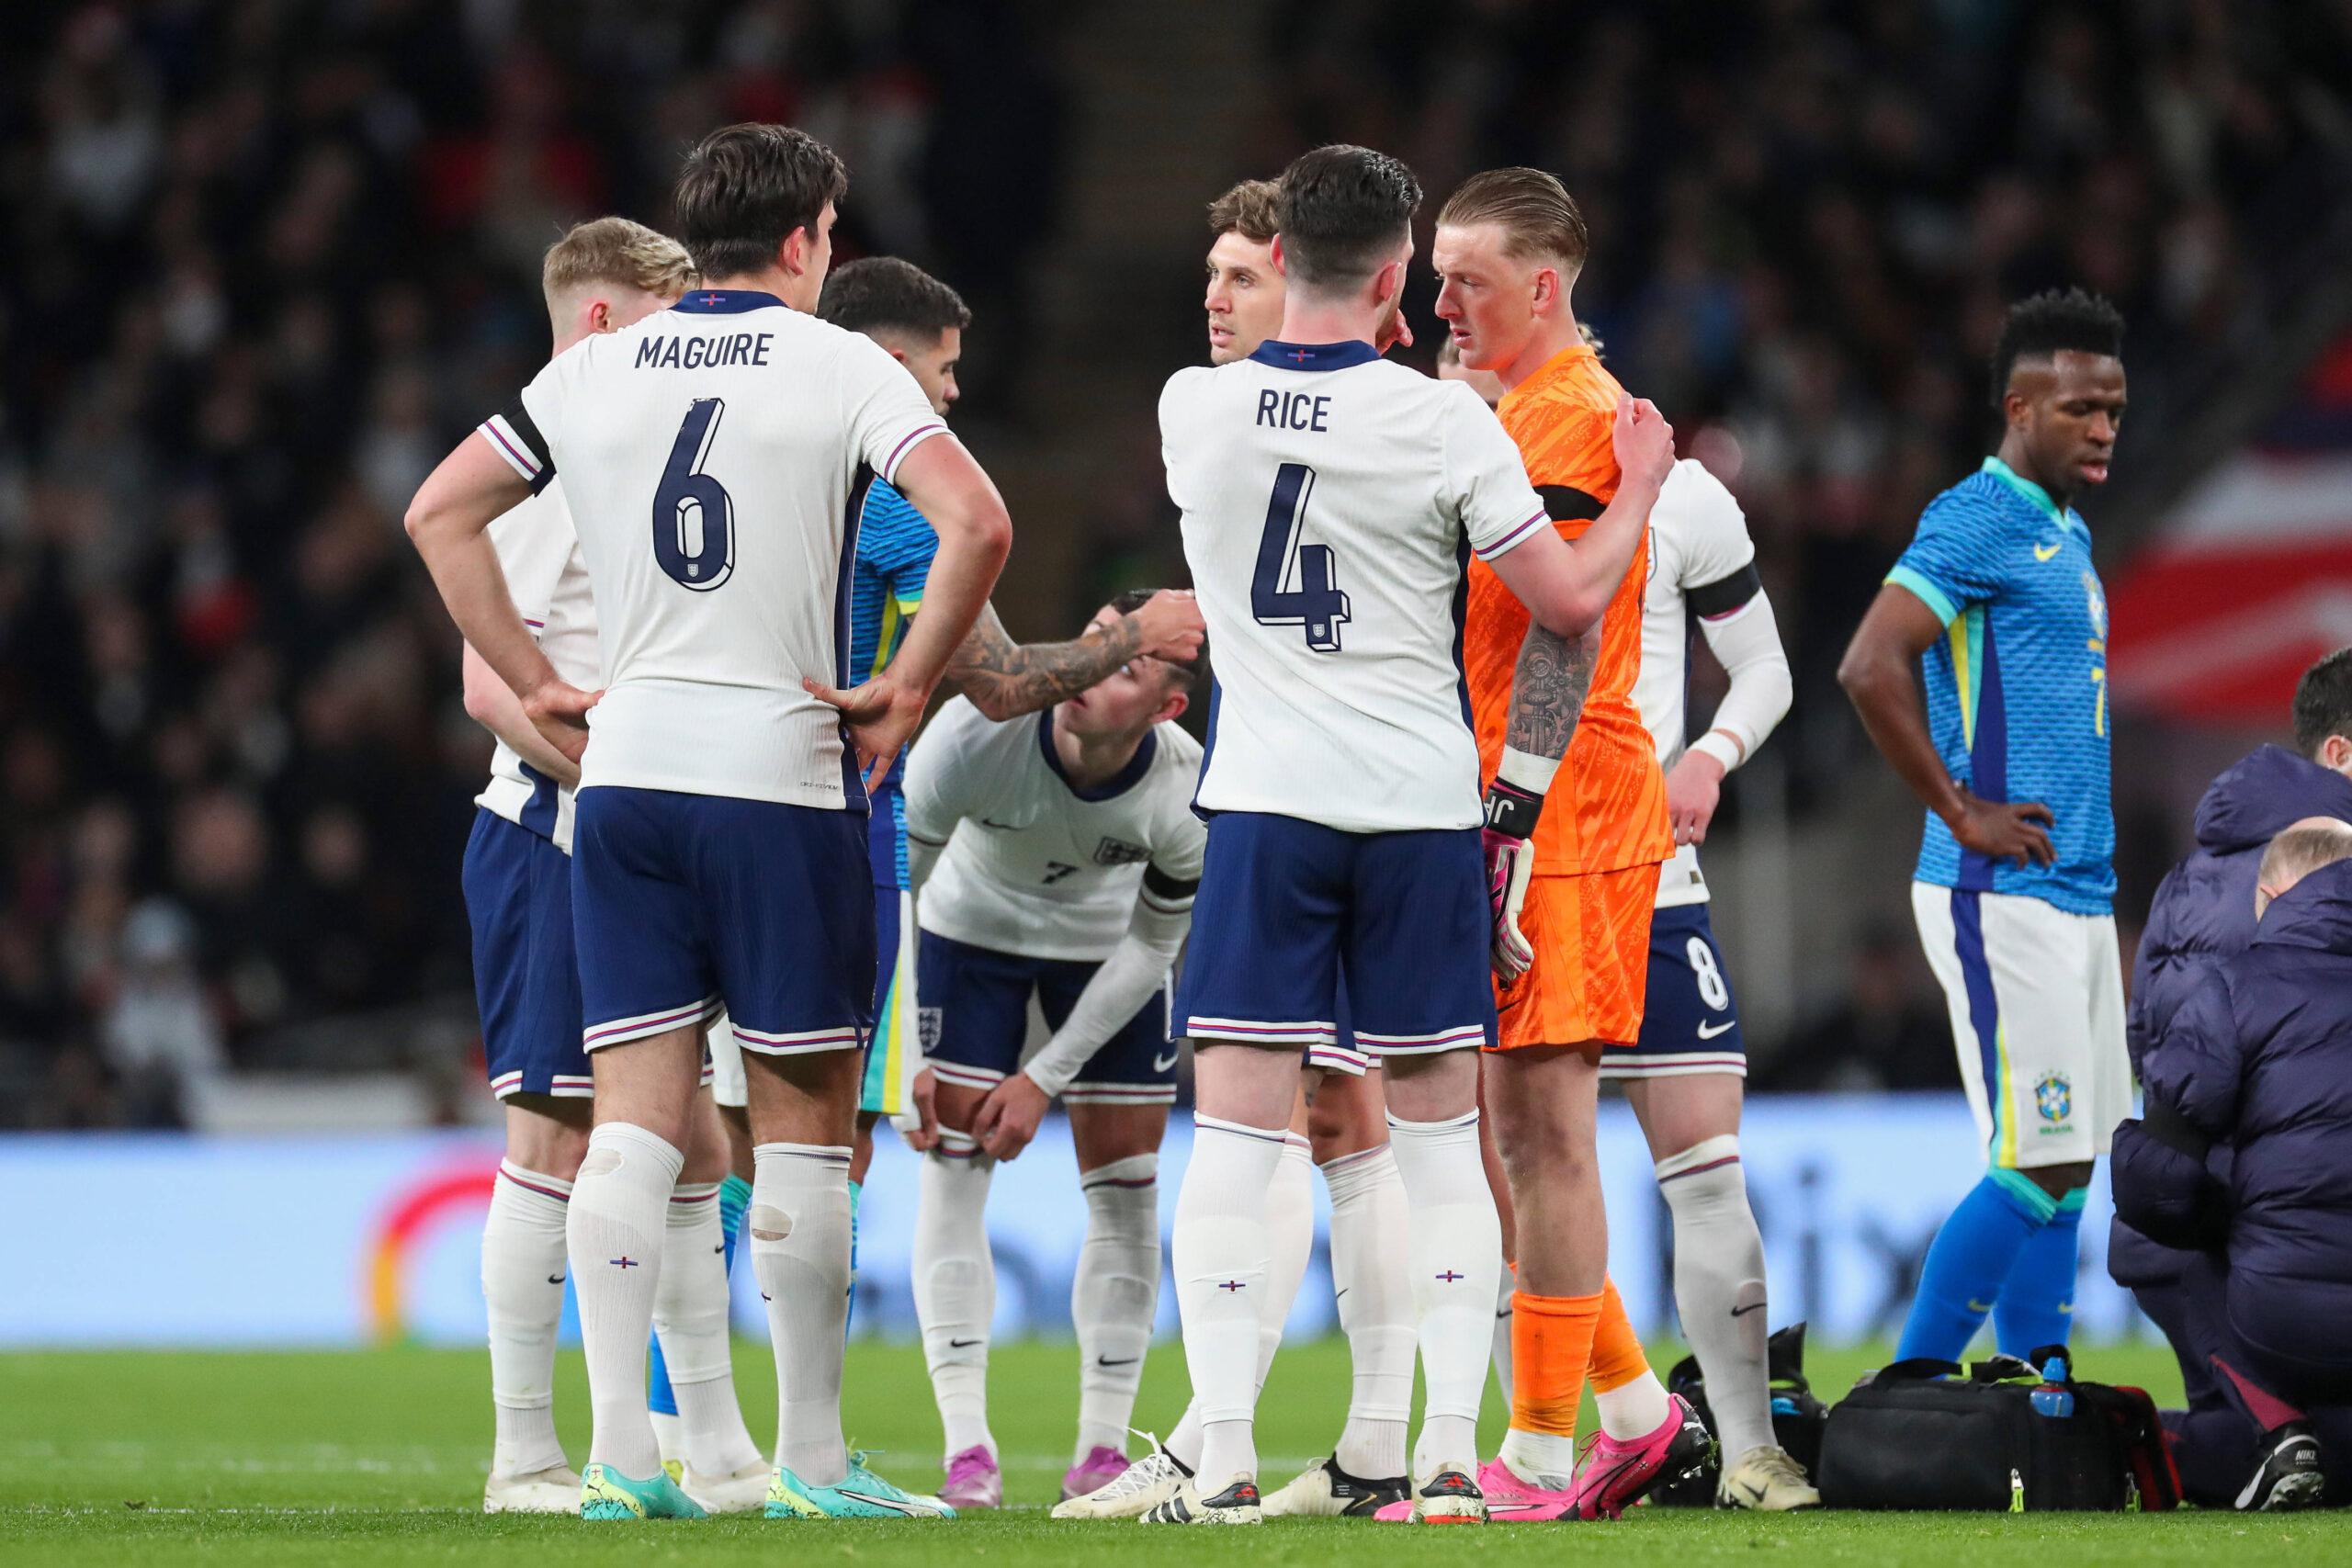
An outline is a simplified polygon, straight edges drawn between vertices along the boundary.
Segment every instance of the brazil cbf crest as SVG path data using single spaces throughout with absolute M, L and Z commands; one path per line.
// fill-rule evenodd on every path
M 2101 584 L 2094 572 L 2086 570 L 2081 575 L 2081 581 L 2086 595 L 2086 607 L 2094 636 L 2104 640 L 2108 632 L 2108 606 Z
M 2054 1123 L 2065 1121 L 2072 1111 L 2071 1081 L 2064 1074 L 2052 1072 L 2042 1075 L 2036 1082 L 2035 1089 L 2038 1112 L 2045 1121 Z

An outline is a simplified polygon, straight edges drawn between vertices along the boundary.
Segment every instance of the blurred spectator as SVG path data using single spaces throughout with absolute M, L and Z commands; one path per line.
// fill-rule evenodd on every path
M 1865 932 L 1853 949 L 1849 975 L 1838 1001 L 1827 1014 L 1799 1032 L 1752 1077 L 1755 1088 L 1770 1090 L 1855 1092 L 1960 1088 L 1950 1022 L 1939 998 L 1920 984 L 1917 949 L 1907 934 L 1879 927 Z
M 470 992 L 456 870 L 487 746 L 456 706 L 456 640 L 399 529 L 416 484 L 484 410 L 505 400 L 544 355 L 540 253 L 568 222 L 603 209 L 661 220 L 678 152 L 729 118 L 800 118 L 845 151 L 856 173 L 836 242 L 843 256 L 886 245 L 1015 292 L 1057 142 L 1053 68 L 1032 37 L 1036 4 L 873 6 L 862 0 L 724 0 L 691 6 L 537 7 L 440 0 L 343 6 L 198 6 L 102 0 L 0 15 L 0 1071 L 13 1122 L 167 1124 L 187 1077 L 238 1060 L 258 1030 Z M 991 135 L 1024 139 L 1014 192 L 974 145 L 938 139 L 932 107 L 944 97 L 1008 118 Z

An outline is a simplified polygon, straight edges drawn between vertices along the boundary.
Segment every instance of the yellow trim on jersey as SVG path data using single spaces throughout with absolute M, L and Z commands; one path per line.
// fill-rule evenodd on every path
M 1995 1164 L 2002 1168 L 2016 1169 L 2018 1163 L 2017 1122 L 2016 1108 L 2010 1099 L 2012 1073 L 2006 1040 L 2006 1020 L 1996 1023 L 1996 1046 L 1999 1083 L 1996 1086 L 1988 1086 L 1988 1101 L 1995 1109 L 1997 1123 Z

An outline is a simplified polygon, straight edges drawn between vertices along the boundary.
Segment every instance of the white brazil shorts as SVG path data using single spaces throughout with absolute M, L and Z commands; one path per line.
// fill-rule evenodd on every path
M 1915 881 L 1913 906 L 1927 958 L 1947 997 L 1963 1084 L 1992 1167 L 2017 1169 L 2087 1161 L 2109 1152 L 2114 1129 L 2132 1110 L 2119 942 L 2113 917 L 2075 915 L 2032 897 L 1956 890 Z

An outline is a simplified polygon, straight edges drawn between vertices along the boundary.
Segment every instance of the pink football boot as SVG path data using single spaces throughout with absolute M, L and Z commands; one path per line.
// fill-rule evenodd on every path
M 996 1509 L 1002 1505 L 1002 1480 L 998 1461 L 985 1446 L 976 1445 L 951 1457 L 946 1467 L 946 1478 L 938 1496 L 957 1509 Z
M 1670 1394 L 1668 1417 L 1651 1434 L 1623 1443 L 1600 1431 L 1593 1434 L 1570 1489 L 1577 1517 L 1585 1519 L 1618 1517 L 1658 1483 L 1685 1474 L 1704 1461 L 1713 1441 L 1694 1410 L 1679 1395 Z

